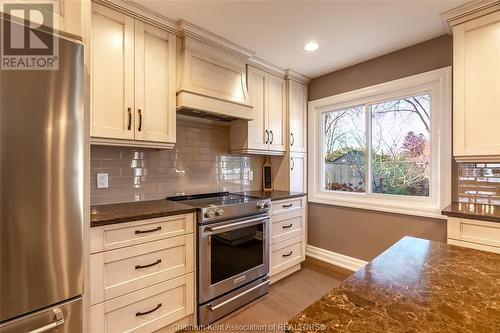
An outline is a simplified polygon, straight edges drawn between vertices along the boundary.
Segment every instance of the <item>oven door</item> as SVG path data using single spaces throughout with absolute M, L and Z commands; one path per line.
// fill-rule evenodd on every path
M 259 215 L 240 219 L 199 226 L 199 289 L 199 304 L 206 302 L 268 274 L 269 270 L 269 215 Z

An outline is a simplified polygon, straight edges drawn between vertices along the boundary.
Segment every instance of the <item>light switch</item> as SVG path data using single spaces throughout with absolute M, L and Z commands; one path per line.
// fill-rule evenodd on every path
M 106 188 L 110 187 L 108 185 L 108 174 L 106 173 L 98 173 L 97 176 L 97 188 L 99 189 Z

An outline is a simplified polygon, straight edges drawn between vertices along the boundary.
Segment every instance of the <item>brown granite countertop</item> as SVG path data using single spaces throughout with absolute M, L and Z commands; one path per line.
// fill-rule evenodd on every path
M 128 222 L 137 220 L 161 217 L 195 212 L 196 208 L 180 203 L 166 200 L 155 200 L 151 201 L 145 201 L 124 203 L 104 205 L 94 206 L 91 207 L 91 227 L 94 227 L 117 223 Z
M 492 253 L 409 237 L 405 237 L 342 283 L 338 288 L 331 291 L 288 322 L 287 332 L 500 332 L 500 254 Z
M 441 214 L 451 217 L 465 218 L 488 221 L 496 222 L 500 222 L 500 206 L 490 205 L 485 204 L 467 203 L 458 203 L 454 202 L 443 210 Z
M 306 193 L 285 191 L 275 190 L 277 191 L 253 191 L 241 192 L 237 194 L 243 194 L 249 196 L 256 197 L 264 199 L 270 199 L 273 201 L 289 199 L 293 198 L 302 197 L 307 195 Z

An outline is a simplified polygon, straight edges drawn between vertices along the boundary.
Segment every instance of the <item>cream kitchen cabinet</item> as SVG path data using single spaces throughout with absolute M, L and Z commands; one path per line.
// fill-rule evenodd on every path
M 271 215 L 270 238 L 270 274 L 271 284 L 301 268 L 301 264 L 305 259 L 306 235 L 306 222 L 307 218 L 306 201 L 306 197 L 294 198 L 272 202 Z
M 492 13 L 463 22 L 452 27 L 454 41 L 453 45 L 454 51 L 453 86 L 454 155 L 458 158 L 463 157 L 493 156 L 500 157 L 500 113 L 497 108 L 500 103 L 500 10 Z
M 126 145 L 165 148 L 173 147 L 176 137 L 175 129 L 176 125 L 176 36 L 173 34 L 111 9 L 94 3 L 92 17 L 91 52 L 91 135 L 93 144 Z
M 194 228 L 195 218 L 194 214 L 180 215 L 143 220 L 91 228 L 90 235 L 90 332 L 95 333 L 130 332 L 132 331 L 151 332 L 161 329 L 165 331 L 175 331 L 175 324 L 195 324 L 195 249 Z
M 448 244 L 451 244 L 491 252 L 500 253 L 500 223 L 496 222 L 483 221 L 463 218 L 448 217 L 447 230 Z
M 290 184 L 289 189 L 293 192 L 303 192 L 303 193 L 307 192 L 307 153 L 302 153 L 290 152 Z
M 35 9 L 46 13 L 53 14 L 51 27 L 62 32 L 68 33 L 75 36 L 82 36 L 82 14 L 84 3 L 84 1 L 66 0 L 33 1 L 27 0 L 17 0 L 18 3 L 25 4 Z M 8 2 L 15 4 L 14 0 Z
M 285 155 L 287 141 L 286 126 L 287 117 L 286 98 L 286 90 L 285 79 L 248 65 L 247 73 L 248 81 L 248 89 L 250 98 L 253 108 L 254 119 L 250 121 L 241 120 L 233 121 L 230 131 L 231 141 L 231 151 L 235 153 L 247 153 L 271 155 Z
M 293 152 L 303 153 L 307 152 L 307 96 L 308 86 L 293 80 L 287 78 L 288 105 L 289 113 L 290 151 Z

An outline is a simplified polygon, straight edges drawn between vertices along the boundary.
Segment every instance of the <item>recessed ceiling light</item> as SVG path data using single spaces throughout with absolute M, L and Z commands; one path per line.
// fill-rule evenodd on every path
M 317 50 L 319 48 L 319 44 L 318 43 L 314 41 L 310 41 L 304 46 L 304 50 L 310 52 Z

